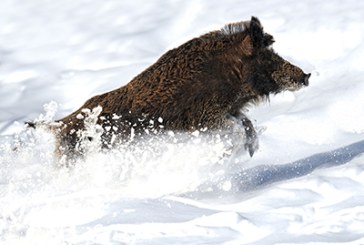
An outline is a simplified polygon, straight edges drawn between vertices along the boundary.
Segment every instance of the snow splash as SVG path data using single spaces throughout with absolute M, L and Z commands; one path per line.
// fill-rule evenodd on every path
M 91 111 L 85 111 L 85 119 L 86 130 L 81 133 L 83 139 L 80 144 L 85 153 L 83 158 L 76 159 L 70 167 L 62 167 L 61 160 L 54 158 L 54 137 L 47 127 L 41 127 L 37 129 L 25 129 L 0 146 L 0 156 L 2 189 L 8 196 L 31 197 L 35 195 L 59 195 L 63 193 L 100 190 L 107 192 L 112 192 L 120 197 L 133 198 L 154 198 L 167 195 L 178 194 L 195 191 L 203 184 L 207 182 L 211 183 L 228 173 L 232 163 L 232 157 L 236 153 L 233 140 L 229 135 L 219 134 L 209 135 L 196 131 L 192 133 L 176 133 L 170 132 L 166 135 L 147 137 L 143 140 L 135 140 L 129 144 L 123 144 L 109 150 L 100 150 L 100 138 L 102 130 L 96 119 L 102 108 L 96 108 Z M 45 115 L 40 115 L 36 122 L 52 122 L 58 106 L 53 102 L 44 107 L 46 111 Z M 220 187 L 224 190 L 230 189 L 226 183 Z M 98 140 L 88 141 L 88 136 Z
M 0 236 L 7 241 L 16 241 L 21 237 L 26 237 L 28 243 L 39 242 L 39 234 L 43 232 L 43 227 L 47 227 L 47 237 L 42 236 L 42 241 L 51 241 L 59 236 L 59 240 L 63 239 L 68 230 L 57 231 L 57 227 L 63 226 L 84 224 L 101 216 L 109 204 L 116 200 L 146 199 L 152 199 L 198 191 L 200 186 L 207 183 L 215 183 L 229 172 L 227 166 L 232 164 L 227 162 L 234 153 L 231 140 L 219 134 L 213 136 L 204 134 L 197 131 L 189 134 L 170 133 L 166 135 L 146 138 L 142 141 L 136 141 L 131 144 L 122 145 L 106 151 L 100 150 L 100 140 L 89 141 L 86 137 L 100 138 L 100 129 L 95 120 L 100 111 L 100 107 L 85 113 L 86 130 L 82 135 L 85 139 L 81 144 L 86 153 L 83 158 L 76 159 L 70 167 L 62 166 L 54 155 L 55 138 L 45 124 L 53 122 L 57 109 L 57 104 L 53 102 L 44 107 L 47 113 L 39 116 L 36 122 L 40 122 L 45 126 L 34 129 L 26 128 L 11 138 L 7 137 L 0 145 L 0 192 L 1 196 L 0 213 Z M 220 184 L 222 191 L 229 191 L 229 185 Z M 51 221 L 53 227 L 49 227 Z

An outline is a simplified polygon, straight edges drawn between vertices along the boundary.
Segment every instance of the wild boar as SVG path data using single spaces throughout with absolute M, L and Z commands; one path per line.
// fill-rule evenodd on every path
M 246 135 L 245 148 L 252 156 L 258 145 L 257 135 L 251 122 L 242 111 L 251 103 L 258 103 L 267 99 L 270 94 L 275 94 L 287 90 L 294 91 L 308 85 L 310 74 L 305 74 L 301 69 L 285 60 L 273 51 L 271 47 L 274 41 L 272 36 L 264 32 L 261 24 L 257 17 L 252 17 L 250 21 L 244 21 L 225 25 L 221 30 L 214 31 L 193 39 L 165 53 L 152 65 L 134 78 L 126 85 L 106 93 L 92 97 L 83 104 L 78 110 L 58 121 L 58 130 L 53 129 L 56 135 L 58 154 L 70 156 L 77 154 L 82 154 L 82 150 L 78 147 L 82 137 L 80 133 L 85 129 L 84 116 L 85 108 L 92 109 L 98 106 L 102 109 L 96 123 L 102 127 L 101 139 L 103 147 L 111 147 L 116 134 L 120 141 L 127 140 L 133 134 L 139 135 L 144 133 L 146 128 L 150 131 L 157 132 L 170 131 L 192 131 L 202 129 L 210 131 L 229 127 L 232 120 L 239 121 L 244 128 Z M 88 139 L 93 140 L 91 135 Z

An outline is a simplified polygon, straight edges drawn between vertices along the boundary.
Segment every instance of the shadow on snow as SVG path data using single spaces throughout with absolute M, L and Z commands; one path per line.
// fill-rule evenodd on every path
M 325 168 L 332 167 L 344 164 L 350 161 L 357 156 L 364 152 L 364 140 L 330 151 L 316 154 L 290 163 L 279 165 L 262 165 L 239 172 L 232 177 L 232 186 L 237 191 L 247 191 L 256 189 L 272 183 L 304 176 L 312 172 L 318 168 Z

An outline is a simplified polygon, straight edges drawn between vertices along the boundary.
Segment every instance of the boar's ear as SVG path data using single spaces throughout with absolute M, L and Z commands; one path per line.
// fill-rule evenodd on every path
M 263 44 L 266 48 L 267 47 L 273 44 L 275 41 L 272 35 L 265 33 L 264 36 L 263 40 Z
M 254 48 L 255 47 L 266 47 L 271 45 L 274 41 L 272 36 L 263 32 L 263 28 L 258 18 L 254 17 L 252 17 L 250 23 L 250 34 L 253 41 Z
M 254 17 L 252 17 L 250 23 L 250 35 L 252 39 L 254 47 L 261 47 L 261 44 L 262 46 L 264 36 L 263 29 L 258 18 Z

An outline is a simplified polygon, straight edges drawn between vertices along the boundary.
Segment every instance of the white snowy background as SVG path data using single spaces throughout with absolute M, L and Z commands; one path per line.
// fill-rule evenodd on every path
M 359 154 L 364 151 L 364 2 L 355 0 L 309 1 L 274 0 L 254 1 L 225 0 L 173 1 L 59 0 L 0 0 L 0 244 L 364 244 L 364 156 Z M 89 97 L 119 87 L 150 65 L 167 50 L 203 33 L 220 28 L 226 23 L 249 19 L 253 15 L 259 17 L 266 31 L 275 37 L 276 42 L 273 46 L 280 55 L 312 74 L 309 87 L 295 93 L 288 92 L 272 97 L 270 102 L 250 109 L 249 114 L 260 131 L 260 148 L 251 159 L 243 152 L 233 161 L 222 161 L 221 157 L 229 150 L 217 140 L 213 143 L 205 141 L 197 136 L 185 144 L 159 141 L 153 144 L 132 149 L 119 149 L 107 154 L 97 153 L 91 154 L 71 170 L 54 166 L 52 138 L 47 132 L 26 130 L 22 122 L 40 118 L 50 120 L 60 118 L 75 110 Z

